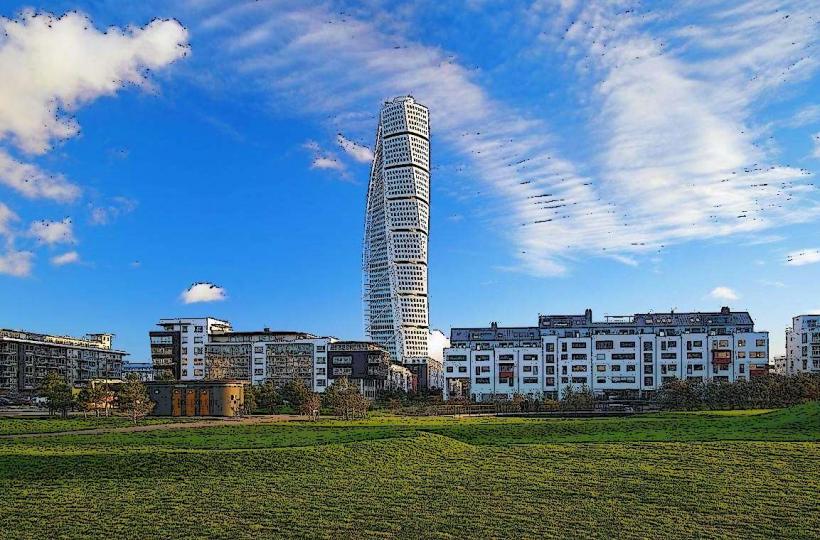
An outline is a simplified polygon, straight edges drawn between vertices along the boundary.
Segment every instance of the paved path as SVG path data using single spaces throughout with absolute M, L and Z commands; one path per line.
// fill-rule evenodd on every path
M 52 436 L 97 434 L 142 432 L 177 429 L 185 429 L 254 424 L 265 424 L 300 420 L 304 420 L 308 417 L 295 415 L 262 415 L 253 417 L 237 418 L 221 418 L 215 417 L 187 422 L 177 422 L 108 428 L 104 427 L 55 432 L 7 434 L 0 435 L 0 439 L 32 438 Z

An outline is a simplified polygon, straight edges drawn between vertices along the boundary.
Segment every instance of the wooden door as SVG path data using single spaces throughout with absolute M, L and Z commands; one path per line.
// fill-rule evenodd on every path
M 210 415 L 209 404 L 209 390 L 205 389 L 200 390 L 199 403 L 199 415 L 202 416 Z
M 186 416 L 196 416 L 196 390 L 192 388 L 186 389 L 186 401 L 185 405 L 186 411 Z
M 172 416 L 181 416 L 181 401 L 182 397 L 179 389 L 173 389 L 171 398 L 172 406 Z

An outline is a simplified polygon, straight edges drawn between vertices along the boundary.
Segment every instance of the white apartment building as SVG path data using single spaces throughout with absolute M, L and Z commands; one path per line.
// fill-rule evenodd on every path
M 772 372 L 781 375 L 787 375 L 788 371 L 787 366 L 788 366 L 787 357 L 786 355 L 779 355 L 773 357 L 773 363 Z
M 429 322 L 428 299 L 428 250 L 430 185 L 430 134 L 428 109 L 407 95 L 385 103 L 380 112 L 367 195 L 363 260 L 363 287 L 365 334 L 369 339 L 386 347 L 393 360 L 404 365 L 417 365 L 428 357 Z
M 500 327 L 494 323 L 484 328 L 452 328 L 451 346 L 445 350 L 445 397 L 460 396 L 482 401 L 511 398 L 515 393 L 533 397 L 559 397 L 562 388 L 571 385 L 577 388 L 585 386 L 597 394 L 629 398 L 647 397 L 671 379 L 737 381 L 768 372 L 768 332 L 755 332 L 753 322 L 748 312 L 732 312 L 725 306 L 720 312 L 670 313 L 651 313 L 628 316 L 608 317 L 603 321 L 593 321 L 591 309 L 580 315 L 541 315 L 537 327 Z
M 820 315 L 814 314 L 793 316 L 791 327 L 786 329 L 786 372 L 790 375 L 801 373 L 820 373 Z
M 230 332 L 214 336 L 205 349 L 205 379 L 226 379 L 249 380 L 256 385 L 270 380 L 275 386 L 280 387 L 295 379 L 301 379 L 307 388 L 317 392 L 323 392 L 328 385 L 327 368 L 327 355 L 328 345 L 338 340 L 331 337 L 321 337 L 306 332 L 274 331 L 266 328 L 261 331 L 237 332 Z
M 179 380 L 203 380 L 205 376 L 205 346 L 209 343 L 213 335 L 221 334 L 232 330 L 231 324 L 227 321 L 209 317 L 200 318 L 176 318 L 160 319 L 157 326 L 163 329 L 149 332 L 151 355 L 155 378 L 170 377 Z

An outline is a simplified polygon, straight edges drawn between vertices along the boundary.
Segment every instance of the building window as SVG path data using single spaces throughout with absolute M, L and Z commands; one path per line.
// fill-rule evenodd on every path
M 316 383 L 317 387 L 322 387 L 326 386 L 326 380 L 324 379 L 317 379 Z
M 453 371 L 453 367 L 451 366 L 447 366 L 446 368 L 446 372 L 448 373 L 452 373 Z
M 644 385 L 647 386 L 652 386 L 653 384 L 653 378 L 651 377 L 645 377 L 644 380 Z
M 572 368 L 572 372 L 587 372 L 587 366 L 585 365 L 573 365 Z

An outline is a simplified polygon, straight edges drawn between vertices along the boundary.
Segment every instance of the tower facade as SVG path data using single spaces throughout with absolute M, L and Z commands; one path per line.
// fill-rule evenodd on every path
M 430 178 L 429 109 L 408 96 L 397 98 L 384 104 L 380 112 L 367 195 L 363 264 L 364 276 L 363 283 L 365 331 L 368 338 L 386 347 L 395 361 L 408 364 L 428 357 L 429 316 L 428 307 L 428 253 Z

